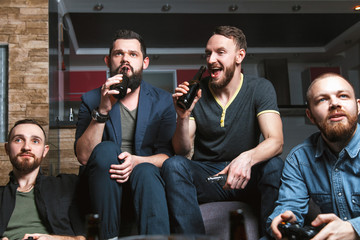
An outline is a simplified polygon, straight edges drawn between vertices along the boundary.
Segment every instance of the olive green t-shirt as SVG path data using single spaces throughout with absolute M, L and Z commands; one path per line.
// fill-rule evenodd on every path
M 34 189 L 30 190 L 32 191 L 26 193 L 17 191 L 16 196 L 15 208 L 12 214 L 7 227 L 4 233 L 4 237 L 6 237 L 11 240 L 22 239 L 26 233 L 30 234 L 34 233 L 38 233 L 49 234 L 46 230 L 45 226 L 42 223 L 38 212 L 35 203 L 35 198 Z
M 122 141 L 121 148 L 122 152 L 129 152 L 130 154 L 134 154 L 134 138 L 136 125 L 137 113 L 137 108 L 131 111 L 122 104 L 120 102 L 121 123 L 122 137 Z

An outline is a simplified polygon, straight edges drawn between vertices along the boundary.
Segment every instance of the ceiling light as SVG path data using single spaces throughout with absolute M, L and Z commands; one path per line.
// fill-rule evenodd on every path
M 360 11 L 360 5 L 358 5 L 353 8 L 355 11 Z
M 104 7 L 103 4 L 99 3 L 97 3 L 97 5 L 96 3 L 93 9 L 93 10 L 97 11 L 101 11 L 103 8 Z
M 292 5 L 292 10 L 293 12 L 297 12 L 300 11 L 301 7 L 300 5 L 294 5 L 293 7 Z
M 235 4 L 236 5 L 230 5 L 229 8 L 230 13 L 231 12 L 235 12 L 238 8 L 239 7 Z
M 162 6 L 161 11 L 166 12 L 170 11 L 171 7 L 169 4 L 166 4 Z

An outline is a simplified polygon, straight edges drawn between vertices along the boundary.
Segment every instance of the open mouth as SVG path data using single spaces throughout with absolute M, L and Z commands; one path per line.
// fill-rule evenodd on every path
M 130 66 L 126 65 L 123 65 L 120 69 L 120 73 L 122 73 L 128 75 L 131 70 Z
M 209 70 L 209 71 L 212 78 L 218 78 L 221 73 L 223 69 L 220 67 L 214 67 Z

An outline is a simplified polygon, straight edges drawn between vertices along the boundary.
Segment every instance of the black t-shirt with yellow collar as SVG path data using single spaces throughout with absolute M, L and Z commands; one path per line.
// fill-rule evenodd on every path
M 209 87 L 209 77 L 201 81 L 202 96 L 195 106 L 191 115 L 191 119 L 195 119 L 196 123 L 196 128 L 193 160 L 202 161 L 212 161 L 216 162 L 223 161 L 231 161 L 241 153 L 255 147 L 259 144 L 259 140 L 261 132 L 259 126 L 257 118 L 260 114 L 271 112 L 279 114 L 277 103 L 275 90 L 271 82 L 263 78 L 246 75 L 242 75 L 242 80 L 235 95 L 226 106 L 222 106 Z

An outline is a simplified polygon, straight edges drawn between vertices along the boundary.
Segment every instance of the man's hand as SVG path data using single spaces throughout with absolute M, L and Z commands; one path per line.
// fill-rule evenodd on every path
M 352 240 L 359 239 L 359 237 L 353 228 L 350 222 L 344 221 L 334 214 L 319 214 L 316 218 L 311 224 L 313 226 L 317 227 L 323 225 L 321 224 L 326 224 L 326 226 L 311 240 L 320 240 L 324 239 L 339 240 Z
M 110 86 L 117 84 L 123 81 L 122 74 L 118 74 L 114 76 L 107 79 L 106 82 L 102 85 L 101 92 L 101 99 L 99 107 L 99 112 L 106 115 L 111 110 L 113 105 L 117 102 L 117 100 L 113 95 L 119 94 L 119 91 L 114 89 L 110 91 Z M 128 87 L 127 92 L 127 93 L 131 92 L 131 91 Z
M 190 108 L 186 110 L 187 109 L 183 109 L 177 106 L 176 101 L 177 103 L 178 98 L 185 94 L 189 91 L 189 83 L 185 81 L 177 86 L 175 90 L 175 93 L 172 95 L 174 104 L 178 117 L 182 118 L 182 119 L 190 116 L 190 114 L 196 103 L 201 97 L 201 89 L 197 92 L 197 96 L 195 97 L 193 102 Z
M 25 235 L 23 239 L 23 240 L 27 240 L 30 237 L 35 240 L 35 239 L 40 240 L 51 240 L 60 239 L 55 237 L 56 236 L 52 237 L 51 235 L 43 234 L 39 234 L 35 233 L 37 234 L 25 234 Z
M 81 236 L 65 236 L 55 235 L 41 234 L 36 233 L 32 234 L 25 234 L 24 238 L 21 240 L 26 240 L 30 237 L 31 237 L 35 240 L 35 239 L 38 240 L 85 240 L 85 237 Z
M 244 189 L 249 181 L 251 177 L 251 170 L 252 164 L 250 155 L 248 152 L 244 152 L 241 154 L 236 158 L 227 166 L 220 172 L 216 175 L 221 174 L 226 174 L 228 175 L 226 183 L 224 186 L 224 189 Z
M 271 224 L 271 228 L 273 237 L 278 240 L 282 239 L 282 235 L 278 228 L 278 225 L 282 222 L 295 222 L 297 221 L 296 217 L 292 211 L 285 211 L 285 212 L 281 214 L 274 218 Z
M 110 177 L 115 180 L 119 183 L 123 183 L 127 181 L 133 169 L 136 165 L 135 159 L 134 156 L 127 152 L 122 152 L 118 157 L 120 163 L 118 164 L 112 164 L 110 167 L 109 173 L 111 174 Z

